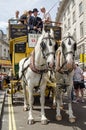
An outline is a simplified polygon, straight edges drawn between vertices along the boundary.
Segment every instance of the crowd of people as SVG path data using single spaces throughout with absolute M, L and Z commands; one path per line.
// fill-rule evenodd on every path
M 43 18 L 42 18 L 38 16 L 39 14 L 39 12 L 37 8 L 35 8 L 32 10 L 27 11 L 25 10 L 23 14 L 20 16 L 19 17 L 20 12 L 17 10 L 15 13 L 15 18 L 14 16 L 13 20 L 14 18 L 13 23 L 18 24 L 26 24 L 28 27 L 28 31 L 31 33 L 41 33 L 43 28 L 43 25 L 46 24 L 51 25 L 51 16 L 49 12 L 47 11 L 46 11 L 45 7 L 41 7 L 40 10 L 40 12 L 43 14 Z

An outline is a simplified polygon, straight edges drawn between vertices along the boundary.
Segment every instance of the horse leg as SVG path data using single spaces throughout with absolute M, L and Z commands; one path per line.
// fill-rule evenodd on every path
M 68 110 L 69 118 L 69 122 L 73 123 L 74 121 L 75 123 L 75 116 L 73 115 L 72 104 L 71 99 L 71 95 L 72 87 L 68 87 L 67 89 L 68 99 Z
M 28 94 L 27 87 L 25 83 L 25 82 L 22 83 L 23 87 L 24 97 L 24 109 L 22 110 L 27 111 L 28 109 L 29 104 L 28 99 Z
M 64 92 L 61 92 L 60 97 L 60 105 L 63 109 L 63 100 Z
M 61 97 L 61 93 L 59 89 L 60 88 L 57 88 L 56 93 L 57 106 L 56 109 L 56 120 L 61 121 L 59 120 L 63 120 L 62 119 L 60 108 Z
M 53 103 L 52 108 L 55 109 L 56 107 L 56 87 L 54 87 L 53 90 Z
M 41 93 L 40 98 L 41 110 L 41 122 L 44 126 L 45 125 L 49 122 L 48 121 L 45 115 L 44 105 L 45 103 L 45 89 L 47 88 L 44 88 L 44 84 L 43 87 L 42 85 L 40 89 Z M 45 84 L 45 86 L 46 86 L 46 85 Z
M 28 90 L 29 92 L 29 110 L 28 123 L 29 125 L 34 124 L 34 120 L 32 110 L 33 112 L 33 86 L 29 86 Z

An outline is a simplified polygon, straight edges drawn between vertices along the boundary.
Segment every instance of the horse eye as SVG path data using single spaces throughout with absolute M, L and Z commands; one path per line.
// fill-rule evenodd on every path
M 76 43 L 74 43 L 74 51 L 76 51 L 77 47 Z
M 58 48 L 58 44 L 56 43 L 54 47 L 55 48 L 55 52 Z
M 40 45 L 41 45 L 42 49 L 45 50 L 46 46 L 46 45 L 43 40 Z

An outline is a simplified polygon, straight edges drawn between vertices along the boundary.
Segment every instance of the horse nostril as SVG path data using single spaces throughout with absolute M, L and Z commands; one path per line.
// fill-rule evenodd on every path
M 49 68 L 52 68 L 54 64 L 49 62 L 48 63 Z

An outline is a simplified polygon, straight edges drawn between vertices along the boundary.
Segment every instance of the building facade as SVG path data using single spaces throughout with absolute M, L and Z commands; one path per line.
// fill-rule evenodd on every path
M 86 66 L 86 0 L 62 0 L 59 5 L 59 6 L 56 16 L 56 22 L 60 22 L 62 23 L 61 27 L 62 25 L 62 37 L 63 37 L 68 33 L 69 33 L 75 37 L 77 44 L 77 48 L 75 60 L 78 61 L 82 68 L 84 69 L 84 66 Z
M 6 34 L 5 35 L 1 29 L 0 31 L 0 73 L 8 72 L 11 66 L 10 58 L 9 53 L 9 46 Z

